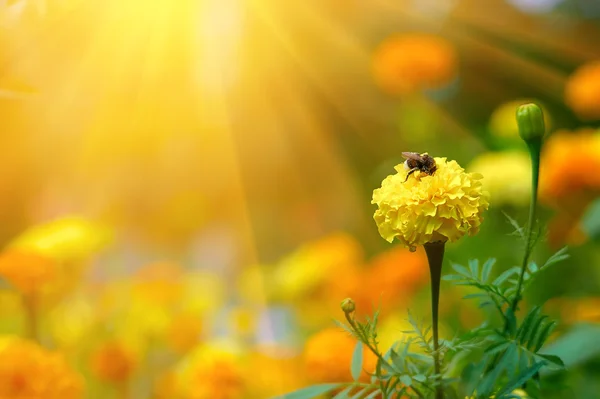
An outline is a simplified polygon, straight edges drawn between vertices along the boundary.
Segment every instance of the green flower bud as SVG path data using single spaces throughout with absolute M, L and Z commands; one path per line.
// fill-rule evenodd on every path
M 355 302 L 350 298 L 345 298 L 341 303 L 341 308 L 345 314 L 351 313 L 355 311 Z
M 531 103 L 525 104 L 518 107 L 516 113 L 516 118 L 520 136 L 525 142 L 537 141 L 541 140 L 545 133 L 545 129 L 544 118 L 542 110 L 538 105 Z

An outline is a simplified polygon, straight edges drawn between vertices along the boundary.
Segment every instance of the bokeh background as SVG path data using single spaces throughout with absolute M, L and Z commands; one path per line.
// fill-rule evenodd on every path
M 544 232 L 534 255 L 539 262 L 566 244 L 572 257 L 544 272 L 526 297 L 527 304 L 545 302 L 544 311 L 561 321 L 551 345 L 569 366 L 567 371 L 546 376 L 547 398 L 595 398 L 600 389 L 600 247 L 600 71 L 600 2 L 593 0 L 55 0 L 0 0 L 0 323 L 0 398 L 127 398 L 198 399 L 269 398 L 311 383 L 351 380 L 349 366 L 354 343 L 331 322 L 342 317 L 338 302 L 351 295 L 363 315 L 382 307 L 380 335 L 383 347 L 401 338 L 407 310 L 425 316 L 429 307 L 428 276 L 423 250 L 411 253 L 380 238 L 372 218 L 371 193 L 402 159 L 401 151 L 419 151 L 455 159 L 468 170 L 482 173 L 492 201 L 480 234 L 448 246 L 447 259 L 457 262 L 497 257 L 499 272 L 519 263 L 521 247 L 503 213 L 525 222 L 529 196 L 529 161 L 514 122 L 515 106 L 533 100 L 546 110 L 548 134 L 542 160 L 540 224 Z M 479 326 L 487 314 L 474 303 L 460 299 L 466 292 L 444 283 L 442 292 L 443 336 Z

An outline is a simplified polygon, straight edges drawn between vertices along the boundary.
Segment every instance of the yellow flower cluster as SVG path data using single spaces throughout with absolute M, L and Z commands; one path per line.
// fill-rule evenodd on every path
M 83 397 L 83 379 L 68 366 L 61 354 L 48 351 L 33 342 L 14 337 L 1 337 L 0 342 L 0 398 L 13 399 L 77 399 Z
M 444 158 L 435 158 L 437 170 L 432 177 L 418 171 L 406 180 L 407 172 L 401 164 L 395 167 L 397 173 L 384 178 L 381 188 L 374 190 L 372 203 L 379 206 L 374 215 L 381 236 L 391 243 L 395 238 L 413 251 L 417 246 L 432 242 L 443 241 L 453 242 L 467 234 L 472 235 L 478 232 L 482 219 L 482 212 L 488 208 L 488 193 L 483 190 L 481 181 L 482 175 L 467 172 L 455 161 L 448 161 Z

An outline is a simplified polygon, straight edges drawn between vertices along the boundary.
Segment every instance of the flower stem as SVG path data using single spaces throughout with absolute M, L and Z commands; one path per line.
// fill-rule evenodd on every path
M 537 200 L 539 177 L 540 160 L 541 146 L 542 144 L 541 139 L 527 142 L 528 147 L 532 163 L 531 165 L 532 171 L 532 185 L 530 205 L 529 216 L 526 232 L 526 246 L 517 287 L 514 299 L 511 305 L 511 310 L 515 313 L 522 295 L 522 288 L 525 274 L 527 270 L 528 262 L 532 250 L 533 228 L 535 223 L 535 219 L 537 206 Z
M 434 367 L 435 374 L 439 376 L 441 372 L 441 366 L 439 350 L 438 312 L 439 308 L 440 285 L 445 247 L 445 242 L 426 243 L 424 246 L 428 260 L 431 280 L 431 293 L 433 345 L 434 351 L 433 353 Z M 443 399 L 443 391 L 441 385 L 436 385 L 436 390 L 435 399 Z

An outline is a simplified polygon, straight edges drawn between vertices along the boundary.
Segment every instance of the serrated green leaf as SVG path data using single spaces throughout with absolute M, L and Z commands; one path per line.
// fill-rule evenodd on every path
M 402 384 L 406 386 L 411 386 L 412 384 L 412 378 L 408 375 L 405 374 L 401 376 L 400 377 L 399 379 Z
M 521 227 L 515 219 L 511 217 L 505 212 L 503 212 L 504 215 L 512 226 L 516 229 L 514 233 L 517 233 L 523 240 L 525 237 L 525 231 L 523 227 Z
M 550 257 L 541 268 L 543 269 L 553 264 L 557 263 L 570 257 L 569 253 L 567 255 L 568 247 L 566 246 L 560 249 L 551 256 Z
M 363 346 L 362 342 L 358 341 L 355 346 L 352 358 L 351 365 L 351 374 L 354 380 L 354 381 L 358 381 L 362 371 L 363 359 Z
M 353 388 L 354 387 L 350 386 L 340 392 L 336 395 L 335 394 L 334 399 L 350 399 L 350 397 L 349 395 Z
M 485 283 L 488 281 L 490 275 L 496 260 L 495 258 L 489 258 L 484 264 L 482 268 L 481 281 Z
M 537 353 L 542 347 L 554 329 L 557 325 L 557 322 L 553 321 L 552 321 L 544 325 L 544 326 L 540 331 L 540 332 L 537 338 L 536 336 L 535 345 L 533 351 L 535 353 Z
M 565 367 L 565 365 L 561 358 L 559 356 L 547 354 L 538 354 L 540 353 L 536 354 L 536 355 L 546 360 L 550 363 L 556 366 L 563 367 Z
M 519 327 L 517 331 L 517 335 L 516 336 L 520 343 L 523 344 L 525 343 L 525 339 L 531 331 L 532 326 L 539 315 L 541 308 L 540 306 L 536 306 L 531 309 L 524 319 L 522 323 Z
M 491 356 L 502 351 L 508 347 L 512 343 L 509 341 L 500 341 L 502 342 L 497 342 L 491 345 L 484 350 L 484 351 L 487 355 Z
M 339 327 L 351 335 L 354 336 L 355 334 L 350 327 L 343 323 L 337 320 L 333 320 L 334 323 Z
M 470 259 L 468 262 L 469 269 L 472 277 L 474 278 L 472 279 L 478 280 L 479 278 L 479 260 L 477 259 Z
M 510 277 L 514 274 L 520 272 L 520 268 L 515 266 L 507 270 L 502 273 L 493 281 L 492 285 L 496 286 L 500 286 Z
M 526 369 L 522 371 L 515 377 L 507 383 L 507 385 L 500 390 L 497 394 L 498 397 L 519 388 L 526 382 L 532 378 L 546 363 L 544 362 L 539 362 Z
M 312 399 L 318 397 L 318 396 L 332 391 L 341 387 L 346 384 L 321 384 L 308 387 L 277 397 L 276 399 Z
M 540 331 L 542 326 L 544 322 L 548 317 L 547 315 L 540 315 L 533 323 L 529 332 L 525 337 L 524 335 L 523 341 L 526 347 L 530 349 L 535 346 L 535 340 L 537 336 L 539 336 Z
M 404 369 L 404 362 L 400 355 L 396 352 L 392 350 L 390 358 L 393 366 L 396 372 L 402 372 Z
M 449 274 L 447 275 L 442 276 L 442 280 L 447 281 L 460 281 L 464 280 L 464 276 Z
M 458 273 L 466 277 L 470 277 L 471 276 L 469 270 L 467 270 L 467 268 L 459 264 L 453 263 L 452 262 L 451 267 Z

